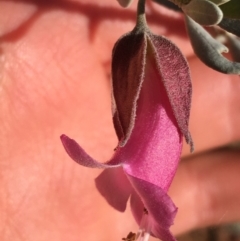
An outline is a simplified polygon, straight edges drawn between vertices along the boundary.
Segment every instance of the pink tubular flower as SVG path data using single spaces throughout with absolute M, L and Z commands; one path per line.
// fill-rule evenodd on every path
M 146 25 L 144 15 L 138 18 L 138 23 L 133 31 L 125 35 L 114 45 L 112 65 L 114 126 L 119 139 L 119 143 L 111 160 L 105 163 L 99 163 L 88 155 L 75 141 L 64 135 L 61 136 L 62 143 L 70 157 L 82 166 L 105 169 L 96 180 L 97 188 L 110 204 L 119 211 L 125 211 L 127 201 L 130 197 L 131 208 L 135 218 L 140 225 L 140 229 L 135 237 L 132 232 L 126 240 L 147 240 L 148 235 L 152 235 L 166 241 L 175 241 L 169 229 L 173 222 L 177 209 L 167 193 L 169 187 L 176 172 L 182 149 L 182 137 L 184 136 L 193 149 L 193 144 L 188 129 L 188 125 L 191 97 L 191 84 L 188 65 L 178 48 L 165 38 L 152 34 Z

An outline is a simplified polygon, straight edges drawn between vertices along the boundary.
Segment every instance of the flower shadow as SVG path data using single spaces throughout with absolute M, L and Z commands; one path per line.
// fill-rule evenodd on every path
M 91 3 L 82 3 L 78 1 L 56 0 L 8 0 L 8 2 L 19 3 L 19 2 L 36 5 L 37 9 L 30 17 L 18 25 L 18 27 L 7 33 L 0 36 L 0 42 L 13 42 L 17 40 L 23 36 L 29 30 L 36 20 L 40 18 L 45 12 L 53 11 L 58 9 L 70 12 L 83 14 L 89 18 L 89 40 L 93 42 L 95 35 L 96 31 L 101 22 L 107 19 L 114 20 L 120 20 L 124 21 L 129 20 L 134 20 L 136 16 L 135 10 L 127 9 L 123 9 L 117 6 L 116 2 L 116 7 L 100 5 L 98 5 Z M 169 32 L 173 32 L 177 35 L 184 37 L 186 35 L 184 30 L 184 22 L 166 15 L 158 15 L 153 11 L 151 11 L 148 17 L 149 24 L 156 24 L 160 26 L 165 26 L 167 30 L 166 34 Z M 7 1 L 5 0 L 0 0 L 0 3 Z

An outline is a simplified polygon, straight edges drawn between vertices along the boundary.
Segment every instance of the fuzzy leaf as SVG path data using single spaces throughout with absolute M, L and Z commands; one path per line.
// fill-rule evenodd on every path
M 209 0 L 212 2 L 217 5 L 221 5 L 226 3 L 230 1 L 231 0 Z
M 186 14 L 198 23 L 202 25 L 213 25 L 217 24 L 222 20 L 223 14 L 220 8 L 215 4 L 210 1 L 206 0 L 192 0 L 191 2 L 186 5 L 184 5 L 183 4 L 182 9 L 184 12 Z
M 117 0 L 121 6 L 125 8 L 130 6 L 130 4 L 134 1 L 132 0 Z
M 216 40 L 201 26 L 189 17 L 186 17 L 186 24 L 189 36 L 195 53 L 206 65 L 220 72 L 228 74 L 240 74 L 240 63 L 230 61 L 224 57 L 221 53 L 226 52 L 228 52 L 228 48 Z

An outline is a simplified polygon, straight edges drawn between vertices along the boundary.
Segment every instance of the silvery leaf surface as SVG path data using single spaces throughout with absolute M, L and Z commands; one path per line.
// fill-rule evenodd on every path
M 217 5 L 221 5 L 226 3 L 230 1 L 231 0 L 209 0 L 212 2 Z
M 130 4 L 134 1 L 132 0 L 117 0 L 121 6 L 125 8 L 130 6 Z
M 201 26 L 193 20 L 190 17 L 186 16 L 186 23 L 187 29 L 191 42 L 193 48 L 195 53 L 202 61 L 204 63 L 211 68 L 225 74 L 240 74 L 240 63 L 230 61 L 221 54 L 224 52 L 228 52 L 228 48 L 216 40 Z
M 210 1 L 206 0 L 200 0 L 202 1 L 196 0 L 192 0 L 191 2 L 186 5 L 183 5 L 182 8 L 183 12 L 190 17 L 195 21 L 201 25 L 213 25 L 217 24 L 222 21 L 223 15 L 223 14 L 220 8 L 215 4 Z

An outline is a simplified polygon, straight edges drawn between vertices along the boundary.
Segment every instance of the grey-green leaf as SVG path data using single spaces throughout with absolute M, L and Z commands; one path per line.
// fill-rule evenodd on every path
M 125 8 L 129 6 L 131 5 L 129 4 L 131 4 L 133 0 L 117 0 L 121 6 Z
M 209 0 L 212 2 L 217 5 L 221 5 L 230 1 L 231 0 Z
M 186 16 L 186 23 L 187 29 L 191 42 L 193 48 L 195 53 L 201 60 L 204 63 L 211 68 L 225 74 L 240 74 L 240 63 L 234 62 L 231 61 L 224 57 L 221 53 L 226 52 L 228 52 L 228 48 L 216 40 L 201 26 L 193 20 L 190 17 Z
M 210 1 L 206 0 L 192 0 L 191 2 L 186 5 L 183 5 L 182 8 L 183 12 L 189 16 L 198 23 L 202 25 L 213 25 L 217 24 L 222 20 L 223 16 L 223 14 L 220 8 L 215 4 Z

